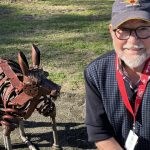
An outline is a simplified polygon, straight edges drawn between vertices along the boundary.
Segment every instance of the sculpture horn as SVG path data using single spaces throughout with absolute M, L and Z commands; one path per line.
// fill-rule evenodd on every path
M 23 52 L 20 51 L 18 54 L 18 62 L 20 67 L 23 74 L 24 75 L 28 76 L 26 75 L 28 75 L 29 66 L 26 58 Z
M 33 68 L 35 66 L 39 66 L 40 64 L 40 51 L 36 45 L 32 44 L 32 62 Z

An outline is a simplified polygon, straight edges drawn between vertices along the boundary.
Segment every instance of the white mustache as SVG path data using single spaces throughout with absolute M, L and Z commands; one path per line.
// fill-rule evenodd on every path
M 146 48 L 142 45 L 123 45 L 123 49 L 135 49 L 133 48 L 138 49 L 142 49 Z

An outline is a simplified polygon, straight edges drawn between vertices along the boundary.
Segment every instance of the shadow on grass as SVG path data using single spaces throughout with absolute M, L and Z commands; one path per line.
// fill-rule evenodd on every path
M 58 67 L 62 67 L 64 68 L 69 66 L 71 61 L 80 68 L 81 60 L 84 60 L 86 55 L 88 55 L 87 49 L 90 50 L 94 48 L 99 52 L 101 48 L 100 41 L 108 43 L 109 33 L 98 33 L 91 31 L 92 27 L 94 23 L 99 23 L 102 27 L 101 31 L 107 25 L 104 23 L 110 20 L 110 15 L 108 11 L 107 14 L 89 15 L 67 14 L 64 13 L 60 14 L 55 14 L 51 15 L 46 13 L 46 17 L 42 17 L 45 15 L 29 14 L 21 14 L 19 8 L 15 8 L 10 5 L 0 5 L 0 22 L 1 26 L 0 31 L 1 36 L 0 39 L 0 50 L 1 48 L 0 54 L 2 57 L 6 57 L 16 59 L 16 55 L 18 50 L 25 50 L 23 45 L 29 45 L 28 48 L 33 43 L 43 45 L 38 47 L 43 50 L 42 57 L 46 63 L 51 62 Z M 102 11 L 105 7 L 103 9 L 103 5 L 99 5 L 102 3 L 97 1 L 92 2 L 90 1 L 83 2 L 85 1 L 74 1 L 77 5 L 81 5 L 87 3 L 86 5 L 91 5 L 91 9 L 99 9 Z M 51 34 L 58 36 L 60 34 L 63 34 L 66 33 L 62 38 L 63 39 L 57 38 L 51 39 Z M 76 36 L 69 37 L 67 33 L 72 33 Z M 95 5 L 97 2 L 98 7 L 92 8 L 92 3 Z M 110 5 L 111 2 L 102 2 Z M 29 53 L 30 51 L 30 47 L 29 49 L 25 49 Z M 64 60 L 68 60 L 65 65 Z M 77 49 L 82 50 L 77 52 Z M 67 4 L 67 1 L 63 2 Z M 88 31 L 90 33 L 87 35 Z M 45 53 L 47 55 L 43 55 Z M 20 47 L 17 46 L 20 45 Z
M 85 27 L 88 26 L 94 22 L 92 21 L 108 21 L 110 18 L 110 14 L 103 14 L 97 15 L 93 17 L 93 15 L 89 15 L 85 16 L 86 15 L 68 14 L 56 14 L 50 15 L 44 18 L 42 16 L 26 14 L 20 14 L 18 9 L 13 8 L 9 5 L 1 5 L 0 8 L 0 15 L 1 13 L 0 20 L 1 26 L 0 33 L 4 35 L 7 34 L 16 34 L 14 33 L 20 34 L 22 33 L 31 34 L 32 37 L 32 35 L 37 29 L 40 30 L 51 30 L 54 32 L 63 30 L 67 30 L 67 31 L 76 29 L 80 29 L 80 30 Z M 100 8 L 92 8 L 94 9 L 98 9 L 103 10 L 104 8 L 100 6 Z M 89 1 L 91 7 L 93 2 L 91 2 Z M 78 3 L 81 5 L 83 2 L 82 0 L 82 3 Z M 16 41 L 11 41 L 14 42 Z
M 101 0 L 92 0 L 94 1 L 86 0 L 75 0 L 77 1 L 73 0 L 63 0 L 65 1 L 57 0 L 40 0 L 43 1 L 47 1 L 51 3 L 51 2 L 55 5 L 65 5 L 69 4 L 76 5 L 81 5 L 88 6 L 89 5 L 90 6 L 94 4 L 99 5 L 107 4 L 111 4 L 114 2 L 112 1 L 106 1 L 104 2 L 103 0 L 99 1 Z
M 95 148 L 94 144 L 88 142 L 87 137 L 86 128 L 82 126 L 84 124 L 80 123 L 57 123 L 57 128 L 62 127 L 66 128 L 63 130 L 58 130 L 58 132 L 59 142 L 63 149 L 63 147 L 68 147 L 74 149 L 74 148 L 77 149 L 79 148 L 84 149 L 93 149 Z M 43 148 L 47 149 L 52 146 L 53 142 L 53 137 L 52 132 L 49 132 L 45 133 L 33 133 L 35 134 L 30 133 L 26 133 L 28 137 L 35 146 L 38 149 Z M 49 123 L 38 122 L 26 121 L 25 123 L 25 127 L 28 128 L 49 127 Z M 22 144 L 13 144 L 13 148 L 16 149 L 28 147 L 26 145 L 21 143 Z
M 0 24 L 1 22 L 2 27 L 0 30 L 0 32 L 3 36 L 8 35 L 10 36 L 6 38 L 12 38 L 15 34 L 15 38 L 9 44 L 16 42 L 18 35 L 20 38 L 20 35 L 28 36 L 34 37 L 34 34 L 36 34 L 38 29 L 40 35 L 40 31 L 41 29 L 41 34 L 42 36 L 42 31 L 46 31 L 45 30 L 49 31 L 49 33 L 57 33 L 61 31 L 80 31 L 84 28 L 86 28 L 93 24 L 96 21 L 100 23 L 100 22 L 109 21 L 110 19 L 110 15 L 108 14 L 94 15 L 90 15 L 86 16 L 78 15 L 72 14 L 74 15 L 68 14 L 62 14 L 58 15 L 54 15 L 48 18 L 44 19 L 40 19 L 33 16 L 31 19 L 25 19 L 23 15 L 11 16 L 7 15 L 7 22 L 5 19 L 1 19 Z
M 82 46 L 85 50 L 88 45 L 84 44 L 82 41 L 87 39 L 88 41 L 88 36 L 80 37 L 80 35 L 77 37 L 69 37 L 65 35 L 61 40 L 59 38 L 51 39 L 50 34 L 61 34 L 66 32 L 73 33 L 86 33 L 91 29 L 93 24 L 96 23 L 100 24 L 105 27 L 105 23 L 110 19 L 110 12 L 105 10 L 106 6 L 104 8 L 103 4 L 110 6 L 111 2 L 102 2 L 98 0 L 92 2 L 90 1 L 78 1 L 72 0 L 70 1 L 68 0 L 62 2 L 66 4 L 70 2 L 74 5 L 87 5 L 91 6 L 91 10 L 102 11 L 102 12 L 106 11 L 106 14 L 102 13 L 99 13 L 95 15 L 78 15 L 78 13 L 62 13 L 56 14 L 58 13 L 39 14 L 33 13 L 35 9 L 31 14 L 25 11 L 24 13 L 20 13 L 20 9 L 10 5 L 2 4 L 0 6 L 0 22 L 1 26 L 0 31 L 1 36 L 0 39 L 0 47 L 1 51 L 0 54 L 5 55 L 14 56 L 14 51 L 18 50 L 12 50 L 11 46 L 18 45 L 22 45 L 34 43 L 41 43 L 51 51 L 53 49 L 59 53 L 64 49 L 71 51 L 77 48 L 82 49 Z M 104 36 L 103 37 L 104 33 L 101 33 L 102 37 L 101 41 L 105 41 L 109 35 Z M 61 5 L 62 1 L 56 1 L 57 5 Z M 81 46 L 76 45 L 77 42 L 82 42 Z M 90 38 L 94 42 L 93 34 Z M 9 51 L 13 53 L 13 54 L 9 55 Z M 60 55 L 66 55 L 65 51 L 64 53 Z M 55 60 L 57 60 L 57 56 L 55 56 Z M 55 4 L 55 1 L 50 2 Z M 16 48 L 20 50 L 22 47 L 19 48 Z M 45 38 L 48 36 L 50 38 Z M 94 36 L 95 37 L 98 35 Z M 63 44 L 62 42 L 63 39 Z M 87 43 L 89 42 L 84 42 Z

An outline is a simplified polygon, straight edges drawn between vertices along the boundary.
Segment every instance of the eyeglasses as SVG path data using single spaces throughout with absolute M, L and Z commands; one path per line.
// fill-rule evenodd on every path
M 150 37 L 150 26 L 141 26 L 135 29 L 124 28 L 122 27 L 123 28 L 118 28 L 113 30 L 115 33 L 116 37 L 120 40 L 125 40 L 129 39 L 130 35 L 131 36 L 133 30 L 135 34 L 138 39 L 146 39 Z

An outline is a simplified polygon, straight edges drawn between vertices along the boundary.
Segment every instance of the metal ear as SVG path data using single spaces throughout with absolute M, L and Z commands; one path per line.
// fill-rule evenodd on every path
M 28 75 L 29 70 L 29 66 L 26 58 L 23 52 L 20 51 L 18 54 L 18 62 L 22 71 L 23 75 Z
M 39 66 L 40 64 L 40 51 L 36 45 L 32 44 L 32 62 L 33 68 L 35 66 Z

